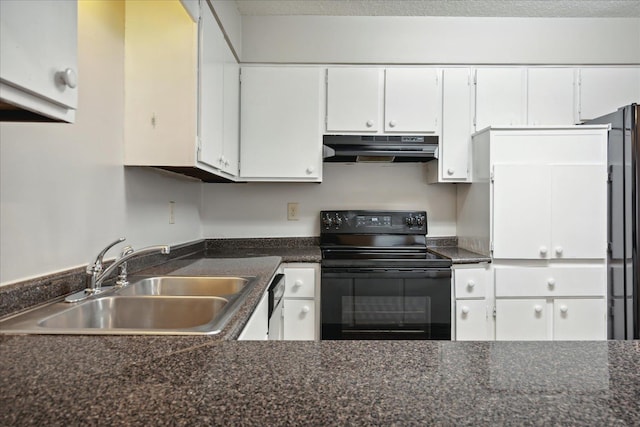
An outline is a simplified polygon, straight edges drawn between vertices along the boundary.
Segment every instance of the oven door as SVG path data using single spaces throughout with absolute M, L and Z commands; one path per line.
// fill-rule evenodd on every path
M 410 270 L 323 268 L 321 282 L 321 339 L 325 340 L 412 339 L 451 340 L 451 268 Z

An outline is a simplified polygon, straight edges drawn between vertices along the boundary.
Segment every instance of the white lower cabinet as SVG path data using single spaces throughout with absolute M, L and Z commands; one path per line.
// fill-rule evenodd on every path
M 492 328 L 492 308 L 490 304 L 492 292 L 489 264 L 473 265 L 453 265 L 453 277 L 455 297 L 455 340 L 488 340 L 493 339 Z
M 319 300 L 316 298 L 320 280 L 319 275 L 319 265 L 310 263 L 290 263 L 284 265 L 282 270 L 285 275 L 284 318 L 284 340 L 315 340 L 318 336 L 319 325 L 317 313 L 317 305 Z
M 605 269 L 603 265 L 585 266 L 566 266 L 548 267 L 542 266 L 519 267 L 495 266 L 496 317 L 496 340 L 606 340 L 606 282 Z
M 268 291 L 265 291 L 261 299 L 239 336 L 237 340 L 269 340 L 268 331 L 268 313 L 269 307 L 268 296 Z

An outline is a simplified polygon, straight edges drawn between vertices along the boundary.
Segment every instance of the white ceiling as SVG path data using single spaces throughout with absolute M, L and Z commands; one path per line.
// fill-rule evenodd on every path
M 640 17 L 640 0 L 235 0 L 241 15 L 317 15 L 340 16 L 462 16 L 485 17 Z

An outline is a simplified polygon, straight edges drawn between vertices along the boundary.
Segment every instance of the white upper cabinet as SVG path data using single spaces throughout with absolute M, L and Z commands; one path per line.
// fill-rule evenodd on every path
M 580 68 L 579 73 L 579 102 L 578 109 L 580 122 L 595 118 L 615 111 L 619 108 L 631 103 L 640 103 L 640 67 L 608 67 L 604 68 L 598 67 L 591 68 Z
M 323 79 L 324 69 L 313 67 L 261 67 L 242 67 L 241 90 L 241 138 L 240 175 L 243 180 L 290 181 L 322 181 L 322 117 Z
M 202 2 L 197 25 L 179 0 L 125 2 L 125 165 L 152 166 L 196 177 L 206 182 L 233 181 L 238 177 L 239 120 L 239 67 L 207 2 Z
M 199 88 L 199 128 L 200 148 L 198 161 L 234 176 L 238 175 L 239 125 L 239 67 L 212 13 L 206 8 L 201 16 Z
M 439 70 L 428 68 L 387 68 L 385 74 L 384 131 L 388 133 L 399 132 L 437 133 L 438 129 L 439 110 L 441 105 Z
M 383 70 L 378 68 L 328 68 L 327 73 L 327 132 L 378 132 L 380 128 L 381 113 L 380 109 L 381 95 L 380 84 L 383 74 Z
M 438 162 L 439 177 L 442 181 L 463 182 L 467 180 L 469 173 L 469 157 L 472 126 L 471 69 L 466 68 L 443 69 L 442 131 L 440 141 L 440 154 Z
M 482 68 L 476 69 L 475 82 L 476 88 L 475 111 L 475 130 L 478 131 L 489 126 L 522 125 L 526 123 L 526 68 Z
M 327 72 L 327 108 L 326 129 L 328 133 L 354 132 L 359 133 L 421 133 L 438 134 L 440 125 L 441 97 L 440 69 L 431 68 L 386 68 L 344 67 L 346 68 L 329 68 Z
M 29 120 L 29 111 L 56 121 L 74 122 L 77 105 L 79 80 L 77 64 L 77 3 L 73 1 L 44 0 L 39 1 L 1 0 L 0 5 L 0 105 L 4 111 L 1 117 L 10 120 Z
M 541 68 L 533 67 L 528 69 L 527 85 L 527 125 L 570 125 L 576 123 L 574 85 L 576 70 L 569 68 Z

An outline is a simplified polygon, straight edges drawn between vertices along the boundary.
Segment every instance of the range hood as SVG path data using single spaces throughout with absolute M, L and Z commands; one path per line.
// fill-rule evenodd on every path
M 353 135 L 324 135 L 323 140 L 323 152 L 324 162 L 425 162 L 437 158 L 438 136 L 413 135 L 407 136 Z

